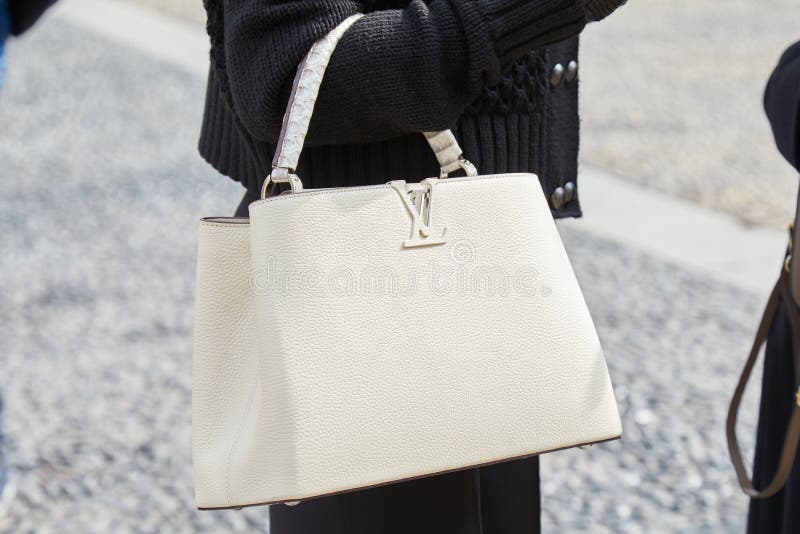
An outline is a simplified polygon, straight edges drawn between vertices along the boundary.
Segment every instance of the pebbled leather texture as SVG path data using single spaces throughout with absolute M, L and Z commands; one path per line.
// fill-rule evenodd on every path
M 414 220 L 392 185 L 312 191 L 274 197 L 250 205 L 250 224 L 201 223 L 197 287 L 193 412 L 193 440 L 197 505 L 204 509 L 298 500 L 619 437 L 620 421 L 600 343 L 536 177 L 530 173 L 432 180 L 429 228 L 445 229 L 446 244 L 405 249 Z
M 231 220 L 218 219 L 201 222 L 199 233 L 195 304 L 192 410 L 193 462 L 198 502 L 229 502 L 229 486 L 230 454 L 237 446 L 237 441 L 243 429 L 242 424 L 251 399 L 241 393 L 253 390 L 253 386 L 258 380 L 259 353 L 253 333 L 256 329 L 255 302 L 249 288 L 251 273 L 249 224 L 238 224 Z
M 249 219 L 219 218 L 202 220 L 199 235 L 193 376 L 193 455 L 197 505 L 201 508 L 225 508 L 300 500 L 618 438 L 621 425 L 603 353 L 589 313 L 536 176 L 522 173 L 440 179 L 430 178 L 414 185 L 399 181 L 376 186 L 312 190 L 270 197 L 249 205 Z M 315 73 L 308 85 L 298 76 L 296 96 L 308 90 L 311 100 L 296 97 L 285 120 L 280 165 L 291 168 L 295 152 L 299 155 L 321 75 L 336 39 L 338 30 L 300 70 Z M 426 135 L 437 154 L 460 155 L 451 133 Z

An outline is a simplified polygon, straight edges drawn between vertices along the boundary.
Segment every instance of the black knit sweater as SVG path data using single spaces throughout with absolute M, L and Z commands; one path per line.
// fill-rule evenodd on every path
M 437 163 L 420 132 L 452 127 L 467 157 L 483 172 L 530 171 L 538 173 L 548 196 L 576 179 L 578 139 L 577 86 L 574 76 L 558 74 L 577 58 L 577 35 L 588 20 L 582 0 L 389 0 L 382 1 L 322 0 L 270 1 L 261 0 L 205 0 L 212 47 L 206 106 L 199 151 L 219 171 L 243 183 L 253 198 L 269 170 L 295 70 L 313 42 L 357 11 L 367 13 L 346 32 L 335 51 L 325 75 L 297 172 L 308 188 L 385 182 L 391 179 L 418 180 L 438 173 Z M 570 193 L 554 204 L 556 216 L 577 216 L 580 212 L 576 196 Z M 623 0 L 599 0 L 599 4 L 620 4 Z

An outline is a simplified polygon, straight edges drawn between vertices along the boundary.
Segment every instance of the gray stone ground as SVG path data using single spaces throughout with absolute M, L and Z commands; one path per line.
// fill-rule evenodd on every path
M 646 185 L 715 209 L 727 211 L 749 223 L 786 227 L 797 191 L 797 173 L 776 153 L 761 102 L 764 86 L 782 51 L 799 37 L 797 0 L 631 0 L 610 18 L 585 30 L 581 51 L 583 161 Z
M 723 429 L 727 405 L 760 309 L 760 299 L 610 243 L 599 241 L 571 228 L 563 235 L 605 348 L 622 415 L 625 434 L 622 441 L 594 447 L 587 452 L 575 450 L 543 457 L 544 524 L 549 532 L 742 532 L 747 502 L 739 492 L 727 454 Z M 742 442 L 752 451 L 756 386 L 749 394 L 739 431 Z
M 0 97 L 0 383 L 6 404 L 5 427 L 10 444 L 11 483 L 0 505 L 0 532 L 213 532 L 266 530 L 267 509 L 200 513 L 193 509 L 190 455 L 190 382 L 194 256 L 198 217 L 232 212 L 240 190 L 202 163 L 195 150 L 204 81 L 52 18 L 11 49 L 13 63 L 10 84 Z M 562 231 L 603 340 L 624 419 L 625 437 L 621 442 L 549 455 L 543 459 L 544 526 L 548 532 L 738 532 L 743 526 L 747 502 L 737 490 L 724 445 L 723 426 L 726 406 L 759 312 L 760 298 L 611 243 L 589 237 L 579 229 L 587 220 Z M 746 444 L 753 431 L 755 400 L 752 392 L 740 431 Z
M 206 19 L 206 13 L 204 9 L 202 0 L 134 0 L 135 3 L 154 8 L 169 14 L 186 20 L 204 23 Z

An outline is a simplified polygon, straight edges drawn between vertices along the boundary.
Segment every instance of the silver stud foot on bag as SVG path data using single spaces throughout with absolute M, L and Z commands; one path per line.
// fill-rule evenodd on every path
M 615 439 L 621 435 L 620 420 L 600 342 L 536 176 L 528 173 L 482 175 L 465 159 L 451 131 L 424 133 L 442 168 L 439 175 L 414 184 L 395 180 L 375 186 L 306 190 L 295 171 L 324 71 L 337 40 L 358 17 L 350 17 L 314 45 L 298 70 L 265 197 L 249 206 L 249 218 L 208 218 L 200 223 L 197 275 L 193 383 L 193 455 L 197 506 L 204 510 L 298 501 Z M 271 183 L 289 183 L 290 193 L 267 196 Z M 461 168 L 468 176 L 449 177 Z

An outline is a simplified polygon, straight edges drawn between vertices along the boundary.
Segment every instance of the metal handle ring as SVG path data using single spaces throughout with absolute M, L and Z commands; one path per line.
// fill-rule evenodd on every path
M 299 177 L 294 172 L 294 170 L 284 167 L 274 167 L 271 172 L 266 178 L 261 189 L 261 198 L 264 199 L 268 197 L 271 192 L 271 186 L 280 183 L 288 183 L 291 189 L 291 193 L 297 193 L 302 192 L 303 188 L 302 182 Z

